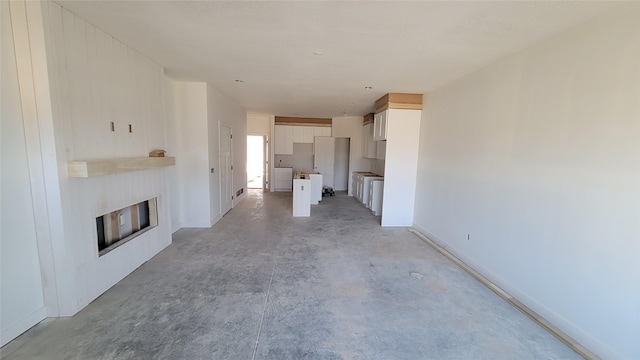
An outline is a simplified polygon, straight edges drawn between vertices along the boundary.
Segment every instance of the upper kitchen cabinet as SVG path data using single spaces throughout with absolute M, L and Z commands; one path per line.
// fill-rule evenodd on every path
M 307 126 L 299 126 L 293 125 L 293 143 L 307 143 L 312 144 L 314 141 L 314 137 L 319 136 L 331 136 L 331 127 Z
M 381 141 L 386 140 L 388 109 L 379 113 L 376 113 L 374 117 L 374 122 L 372 125 L 372 141 Z
M 374 140 L 379 139 L 375 158 L 385 158 L 383 199 L 381 225 L 386 226 L 412 226 L 416 187 L 418 160 L 420 126 L 421 120 L 422 94 L 405 94 L 389 93 L 376 101 L 376 114 L 374 118 Z
M 373 140 L 374 126 L 374 115 L 375 114 L 371 113 L 364 116 L 362 130 L 362 157 L 367 158 L 376 158 L 377 148 L 377 142 Z
M 274 154 L 285 155 L 293 155 L 293 143 L 303 143 L 314 144 L 314 137 L 323 136 L 330 137 L 331 133 L 332 119 L 316 118 L 301 118 L 285 117 L 275 116 L 274 143 Z
M 289 125 L 276 125 L 274 133 L 274 154 L 293 154 L 294 127 Z
M 376 112 L 374 117 L 373 136 L 373 141 L 380 141 L 387 140 L 388 128 L 388 123 L 391 121 L 400 121 L 397 119 L 390 119 L 390 109 L 407 110 L 422 110 L 422 94 L 390 93 L 375 101 Z

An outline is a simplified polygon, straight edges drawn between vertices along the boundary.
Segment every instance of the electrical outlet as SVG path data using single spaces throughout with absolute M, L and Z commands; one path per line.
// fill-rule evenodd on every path
M 467 240 L 470 240 L 470 234 L 467 234 Z
M 124 225 L 125 221 L 125 216 L 122 214 L 120 214 L 119 217 L 119 225 L 122 226 Z

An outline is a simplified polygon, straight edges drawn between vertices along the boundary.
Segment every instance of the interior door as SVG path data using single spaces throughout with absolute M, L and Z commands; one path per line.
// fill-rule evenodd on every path
M 348 190 L 349 165 L 350 149 L 350 138 L 335 138 L 334 151 L 335 151 L 334 168 L 334 190 L 339 191 L 344 191 Z
M 233 181 L 232 152 L 232 135 L 231 128 L 227 126 L 221 125 L 220 132 L 220 169 L 221 167 L 220 176 L 220 190 L 221 214 L 226 214 L 232 207 L 233 194 L 232 185 Z
M 334 173 L 335 143 L 335 139 L 331 137 L 314 137 L 314 170 L 322 173 L 323 185 L 334 188 Z

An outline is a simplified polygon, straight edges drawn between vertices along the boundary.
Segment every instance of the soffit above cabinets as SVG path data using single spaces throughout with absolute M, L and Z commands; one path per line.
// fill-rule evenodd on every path
M 302 126 L 325 127 L 332 127 L 332 118 L 309 118 L 293 117 L 289 117 L 275 116 L 275 125 L 289 125 Z

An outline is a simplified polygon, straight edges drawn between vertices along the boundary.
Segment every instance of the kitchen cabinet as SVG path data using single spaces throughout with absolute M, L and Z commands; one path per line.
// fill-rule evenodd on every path
M 314 172 L 309 172 L 311 173 L 306 173 L 311 181 L 311 186 L 310 184 L 311 189 L 310 202 L 312 204 L 318 204 L 322 199 L 322 174 Z
M 293 126 L 293 142 L 296 143 L 304 143 L 304 128 L 306 127 L 300 126 Z
M 371 180 L 375 179 L 377 180 L 381 180 L 384 178 L 378 174 L 370 172 L 353 172 L 352 179 L 352 186 L 354 195 L 365 207 L 368 206 L 369 198 L 369 188 Z
M 366 158 L 376 158 L 377 149 L 377 145 L 375 141 L 373 141 L 373 132 L 374 124 L 367 124 L 362 126 L 362 156 Z
M 293 154 L 293 143 L 307 143 L 312 144 L 314 141 L 314 137 L 319 136 L 331 136 L 331 127 L 309 126 L 279 125 L 276 125 L 274 135 L 274 154 Z
M 413 220 L 417 181 L 420 125 L 422 116 L 422 94 L 395 93 L 389 93 L 376 100 L 375 105 L 373 140 L 377 142 L 376 159 L 384 158 L 384 183 L 373 182 L 369 188 L 369 196 L 376 194 L 382 187 L 381 216 L 381 226 L 412 226 Z M 380 204 L 369 198 L 370 206 L 375 213 Z
M 293 150 L 294 126 L 284 125 L 276 125 L 274 131 L 274 154 L 293 154 Z
M 293 180 L 293 217 L 306 217 L 310 216 L 310 208 L 311 186 L 311 181 L 307 174 L 297 172 L 295 177 Z
M 303 131 L 303 135 L 302 142 L 305 143 L 310 143 L 312 144 L 314 140 L 314 134 L 316 127 L 302 127 Z
M 281 167 L 279 168 L 274 168 L 274 177 L 273 181 L 274 183 L 274 191 L 285 192 L 292 192 L 292 180 L 293 176 L 292 168 L 288 167 Z
M 385 110 L 374 115 L 374 119 L 373 138 L 374 141 L 381 141 L 387 139 L 387 126 L 389 114 L 389 110 Z
M 372 175 L 367 175 L 363 176 L 362 189 L 361 194 L 362 192 L 362 198 L 360 199 L 363 205 L 368 208 L 370 204 L 369 200 L 371 184 L 373 180 L 384 180 L 384 178 L 379 176 L 376 174 Z
M 415 199 L 418 162 L 420 124 L 421 120 L 421 111 L 410 109 L 388 109 L 387 113 L 386 136 L 387 140 L 378 143 L 385 143 L 385 162 L 382 213 L 381 226 L 413 226 L 413 211 Z
M 382 213 L 383 196 L 384 184 L 384 180 L 372 180 L 369 189 L 370 193 L 369 194 L 369 198 L 368 207 L 372 212 L 376 216 L 380 216 Z

